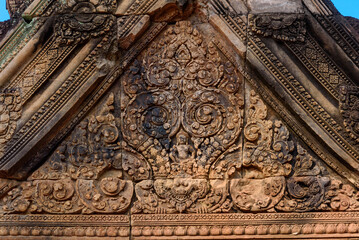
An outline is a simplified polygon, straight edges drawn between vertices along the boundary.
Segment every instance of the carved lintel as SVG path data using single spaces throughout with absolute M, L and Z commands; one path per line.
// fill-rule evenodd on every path
M 279 40 L 296 42 L 294 41 L 305 41 L 306 29 L 305 14 L 278 14 L 272 13 L 270 14 L 261 14 L 257 15 L 249 14 L 249 23 L 252 31 L 260 35 L 267 37 L 272 37 Z

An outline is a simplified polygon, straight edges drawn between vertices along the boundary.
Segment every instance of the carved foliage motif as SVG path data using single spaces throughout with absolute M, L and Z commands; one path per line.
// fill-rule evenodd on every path
M 305 39 L 306 30 L 305 15 L 303 14 L 265 14 L 255 15 L 249 14 L 249 23 L 253 31 L 257 33 L 266 37 L 272 37 L 280 40 L 293 42 L 298 41 L 304 41 Z
M 70 213 L 90 213 L 94 212 L 105 213 L 124 212 L 130 205 L 133 193 L 133 184 L 131 180 L 146 179 L 150 177 L 149 168 L 144 159 L 138 154 L 127 151 L 125 147 L 118 145 L 119 132 L 113 112 L 114 95 L 110 94 L 108 98 L 96 115 L 92 115 L 80 123 L 72 135 L 57 148 L 55 152 L 47 162 L 30 176 L 28 181 L 23 182 L 16 187 L 8 191 L 2 202 L 3 212 L 25 212 Z M 129 179 L 124 179 L 124 175 L 127 170 Z
M 65 1 L 61 3 L 58 10 L 61 15 L 57 17 L 55 25 L 55 35 L 59 37 L 59 41 L 69 44 L 74 43 L 78 43 L 92 37 L 96 37 L 110 31 L 111 27 L 115 21 L 115 17 L 111 14 L 116 8 L 116 0 L 85 1 L 77 0 L 75 1 Z
M 155 179 L 143 181 L 137 184 L 135 189 L 138 200 L 134 206 L 133 211 L 150 213 L 161 212 L 172 213 L 181 212 L 211 212 L 219 210 L 225 202 L 228 184 L 224 182 L 217 182 L 216 187 L 207 178 L 211 164 L 232 145 L 237 141 L 242 128 L 241 111 L 243 101 L 241 91 L 242 79 L 231 63 L 223 59 L 213 43 L 204 39 L 196 28 L 192 27 L 189 22 L 184 21 L 168 28 L 159 42 L 154 42 L 141 60 L 134 63 L 127 73 L 124 82 L 122 102 L 123 109 L 122 122 L 122 131 L 125 139 L 128 144 L 139 151 L 150 162 Z
M 244 89 L 242 76 L 209 39 L 201 35 L 199 30 L 186 21 L 169 26 L 137 59 L 126 71 L 115 89 L 120 91 L 110 93 L 103 103 L 89 116 L 80 123 L 73 132 L 54 152 L 48 160 L 25 181 L 0 181 L 0 213 L 35 213 L 44 212 L 54 214 L 124 213 L 128 210 L 135 214 L 253 212 L 301 212 L 317 210 L 336 211 L 356 210 L 359 206 L 357 190 L 335 178 L 330 178 L 326 168 L 292 136 L 287 128 L 271 111 L 256 92 L 250 90 L 250 86 Z
M 15 131 L 17 125 L 17 121 L 21 116 L 22 111 L 21 102 L 21 98 L 19 90 L 6 90 L 0 93 L 0 157 L 5 153 L 6 147 L 7 142 L 11 139 Z
M 358 87 L 351 86 L 347 85 L 343 85 L 341 86 L 340 87 L 340 110 L 342 115 L 345 128 L 351 138 L 355 140 L 358 144 L 359 140 L 359 91 Z
M 255 92 L 251 91 L 249 94 L 249 106 L 247 112 L 247 122 L 244 128 L 245 141 L 242 166 L 240 171 L 243 179 L 235 179 L 236 183 L 231 189 L 234 203 L 242 210 L 249 210 L 253 211 L 268 210 L 272 208 L 282 211 L 309 211 L 317 208 L 324 200 L 325 190 L 329 183 L 328 173 L 318 160 L 314 159 L 302 146 L 292 141 L 288 129 L 278 120 L 267 120 L 268 114 L 267 107 Z

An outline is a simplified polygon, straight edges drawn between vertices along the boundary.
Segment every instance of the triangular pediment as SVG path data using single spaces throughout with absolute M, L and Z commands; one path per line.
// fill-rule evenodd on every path
M 23 20 L 15 13 L 11 29 L 4 37 L 0 51 L 1 84 L 0 107 L 0 219 L 6 227 L 21 218 L 25 219 L 18 228 L 0 227 L 1 235 L 37 235 L 63 236 L 98 236 L 134 238 L 181 236 L 186 239 L 198 235 L 207 238 L 226 235 L 234 238 L 271 234 L 286 238 L 293 234 L 322 236 L 326 234 L 356 236 L 357 222 L 359 175 L 358 87 L 355 77 L 359 70 L 357 32 L 328 2 L 319 0 L 292 1 L 262 0 L 234 1 L 177 1 L 173 0 L 129 1 L 102 0 L 98 1 L 38 1 L 19 7 L 13 2 L 12 9 L 22 12 Z M 104 227 L 92 228 L 93 220 L 104 218 Z M 325 220 L 341 216 L 340 224 Z M 238 222 L 230 223 L 230 219 L 245 219 L 248 223 Z M 69 219 L 81 219 L 77 228 Z M 51 226 L 46 222 L 49 217 L 55 219 Z M 63 228 L 57 222 L 67 222 Z

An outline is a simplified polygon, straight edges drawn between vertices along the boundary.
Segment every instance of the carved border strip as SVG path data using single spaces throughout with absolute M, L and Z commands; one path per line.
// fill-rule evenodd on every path
M 288 90 L 293 97 L 323 128 L 326 131 L 349 153 L 356 159 L 359 160 L 359 156 L 355 148 L 350 147 L 348 142 L 337 132 L 343 130 L 336 122 L 305 90 L 305 88 L 294 77 L 280 62 L 277 58 L 265 45 L 259 38 L 254 36 L 250 36 L 248 40 L 248 46 L 253 52 L 257 57 L 278 80 L 284 88 Z M 240 20 L 238 17 L 236 20 Z M 311 106 L 316 106 L 315 108 Z
M 313 64 L 310 59 L 307 58 L 294 43 L 285 43 L 286 45 L 298 58 L 321 84 L 322 86 L 326 88 L 329 93 L 336 99 L 339 100 L 339 94 L 338 89 L 336 89 L 337 86 L 332 86 L 332 84 L 328 82 L 324 76 L 319 72 Z M 317 52 L 320 56 L 336 73 L 338 77 L 342 83 L 346 83 L 352 85 L 353 84 L 345 75 L 333 61 L 329 58 L 318 44 L 313 38 L 310 34 L 307 34 L 307 40 L 305 47 L 310 44 L 314 48 L 315 48 Z M 341 83 L 339 81 L 338 85 Z
M 19 24 L 21 25 L 17 27 L 15 31 L 7 40 L 5 44 L 1 46 L 0 53 L 0 71 L 2 71 L 9 63 L 36 33 L 43 24 L 44 20 L 45 19 L 41 19 L 37 20 L 33 20 L 30 24 L 23 22 Z
M 77 46 L 68 46 L 64 48 L 63 48 L 61 52 L 58 56 L 55 61 L 52 62 L 50 67 L 46 69 L 46 72 L 38 80 L 32 87 L 29 91 L 23 93 L 22 100 L 23 98 L 23 104 L 30 97 L 47 79 L 74 49 Z M 43 56 L 47 54 L 48 50 L 55 44 L 56 44 L 56 39 L 52 38 L 45 47 L 24 70 L 15 78 L 13 82 L 11 82 L 7 88 L 21 87 L 19 86 L 15 86 L 19 84 L 28 73 L 28 72 L 32 70 L 38 62 L 38 61 L 42 60 Z
M 215 236 L 228 237 L 228 239 L 239 239 L 251 236 L 251 238 L 282 238 L 319 237 L 359 237 L 358 227 L 359 213 L 265 213 L 255 214 L 231 213 L 229 214 L 161 214 L 131 215 L 131 223 L 128 215 L 32 215 L 21 215 L 1 216 L 0 236 L 51 236 L 104 237 L 129 237 L 130 235 L 136 239 L 150 239 L 150 237 L 172 239 L 199 239 L 211 239 Z M 341 222 L 337 223 L 339 218 Z
M 82 86 L 85 81 L 95 72 L 96 68 L 96 62 L 95 57 L 97 53 L 101 48 L 104 43 L 98 44 L 95 48 L 71 76 L 62 85 L 56 92 L 33 116 L 16 134 L 13 138 L 8 145 L 9 149 L 0 161 L 0 166 L 2 166 L 9 162 L 14 155 L 30 140 L 38 133 L 46 122 L 50 120 L 53 115 L 63 106 L 72 95 L 74 95 L 77 89 Z
M 344 27 L 339 23 L 335 20 L 335 16 L 324 16 L 316 14 L 313 14 L 314 16 L 323 27 L 336 42 L 353 61 L 359 68 L 359 43 L 352 37 L 350 35 Z
M 126 36 L 138 22 L 140 22 L 142 18 L 145 15 L 134 15 L 130 16 L 122 16 L 123 24 L 120 26 L 118 26 L 118 38 L 121 38 Z M 122 18 L 120 16 L 117 21 Z
M 255 88 L 256 92 L 260 94 L 263 99 L 276 112 L 295 133 L 298 136 L 306 143 L 315 154 L 319 157 L 329 166 L 333 169 L 339 174 L 347 179 L 351 182 L 357 187 L 359 187 L 359 180 L 357 176 L 353 174 L 335 158 L 333 156 L 329 156 L 325 149 L 321 148 L 315 143 L 316 139 L 306 130 L 302 128 L 300 124 L 298 124 L 296 120 L 291 118 L 291 114 L 287 111 L 286 107 L 281 103 L 265 85 L 260 82 L 253 79 L 250 74 L 245 71 L 236 64 L 236 62 L 228 51 L 223 47 L 219 41 L 214 41 L 216 45 L 221 51 L 237 68 L 249 83 Z M 355 179 L 355 182 L 351 181 L 351 179 Z
M 130 8 L 127 10 L 125 14 L 143 14 L 147 12 L 157 1 L 155 0 L 136 0 L 136 2 L 132 4 Z
M 75 48 L 75 46 L 71 46 L 73 47 L 67 48 L 59 55 L 59 56 L 51 65 L 48 69 L 48 70 L 33 86 L 23 97 L 23 102 L 24 102 L 30 98 L 34 93 L 47 79 L 56 69 L 66 58 Z
M 213 239 L 214 236 L 228 236 L 228 239 L 238 239 L 251 237 L 252 238 L 264 238 L 267 234 L 267 238 L 292 238 L 294 235 L 296 238 L 305 237 L 330 237 L 342 237 L 346 236 L 355 237 L 359 236 L 358 232 L 359 228 L 358 223 L 359 213 L 304 213 L 294 214 L 290 213 L 284 214 L 273 213 L 261 214 L 234 214 L 198 214 L 194 215 L 188 214 L 179 215 L 175 214 L 171 215 L 164 214 L 154 215 L 131 215 L 132 235 L 137 239 L 151 239 L 150 236 L 163 237 L 167 239 L 197 239 L 198 235 L 202 239 Z M 338 224 L 338 219 L 342 220 Z
M 258 59 L 263 62 L 271 73 L 275 77 L 297 102 L 301 105 L 303 109 L 307 111 L 318 124 L 327 132 L 331 135 L 333 139 L 341 145 L 351 156 L 357 160 L 359 160 L 359 156 L 356 150 L 352 147 L 348 143 L 341 132 L 342 128 L 312 97 L 299 82 L 294 77 L 278 60 L 275 56 L 265 45 L 259 38 L 250 38 L 249 46 Z
M 239 16 L 235 18 L 235 19 L 227 15 L 220 14 L 219 16 L 223 19 L 238 37 L 243 41 L 247 41 L 247 33 L 248 29 L 246 25 L 242 20 L 236 21 L 237 18 L 241 18 Z
M 55 236 L 59 237 L 64 236 L 91 237 L 124 237 L 124 239 L 128 239 L 130 232 L 130 220 L 128 215 L 10 215 L 0 216 L 0 236 L 22 236 Z
M 55 139 L 48 144 L 50 147 L 56 144 L 64 138 L 78 123 L 90 110 L 115 81 L 123 72 L 123 69 L 127 67 L 131 62 L 152 40 L 154 38 L 167 26 L 167 23 L 155 23 L 144 35 L 126 54 L 123 58 L 122 62 L 119 67 L 115 68 L 106 78 L 98 87 L 83 105 L 84 107 L 77 113 L 75 118 L 57 135 Z
M 14 87 L 25 77 L 28 72 L 32 70 L 37 63 L 43 58 L 54 43 L 54 38 L 50 38 L 44 45 L 46 46 L 41 49 L 41 50 L 24 69 L 18 74 L 14 80 L 10 82 L 7 88 L 12 88 Z
M 39 2 L 33 9 L 32 11 L 27 14 L 25 9 L 25 12 L 23 12 L 27 15 L 30 15 L 31 16 L 43 14 L 47 7 L 48 7 L 55 1 L 53 0 L 47 0 L 45 1 L 39 1 Z

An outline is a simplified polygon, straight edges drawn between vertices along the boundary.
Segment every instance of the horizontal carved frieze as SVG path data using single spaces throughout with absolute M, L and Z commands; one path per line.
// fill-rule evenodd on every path
M 282 239 L 308 237 L 312 238 L 349 237 L 359 237 L 358 213 L 315 213 L 292 213 L 280 214 L 276 213 L 256 214 L 235 213 L 231 214 L 171 214 L 141 215 L 131 215 L 131 219 L 125 215 L 93 215 L 89 216 L 79 215 L 63 215 L 59 216 L 49 215 L 43 215 L 31 216 L 27 215 L 17 216 L 0 216 L 0 237 L 6 236 L 10 237 L 33 236 L 42 237 L 51 235 L 56 237 L 84 237 L 88 238 L 109 237 L 117 237 L 139 239 L 199 239 L 212 239 L 216 236 L 229 239 L 256 238 L 278 238 Z M 17 222 L 16 227 L 11 223 Z M 61 226 L 54 224 L 61 222 Z

